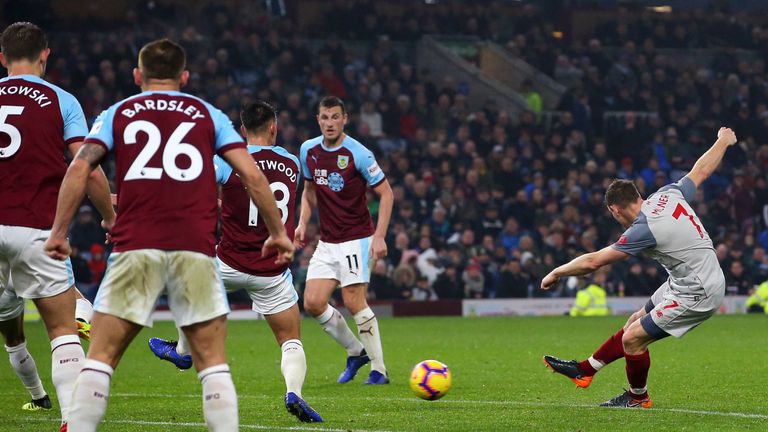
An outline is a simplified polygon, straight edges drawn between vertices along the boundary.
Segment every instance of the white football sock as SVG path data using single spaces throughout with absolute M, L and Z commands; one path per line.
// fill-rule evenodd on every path
M 87 299 L 81 298 L 77 298 L 76 301 L 75 317 L 88 323 L 90 323 L 94 313 L 92 304 Z
M 297 339 L 292 339 L 283 343 L 281 347 L 282 351 L 281 370 L 285 380 L 286 386 L 286 392 L 292 392 L 301 397 L 302 388 L 306 373 L 307 367 L 305 353 L 301 341 Z
M 179 328 L 178 331 L 178 339 L 176 349 L 177 354 L 184 356 L 190 354 L 189 344 L 183 330 Z
M 85 355 L 77 335 L 65 335 L 56 338 L 51 341 L 52 357 L 52 371 L 51 376 L 59 402 L 62 418 L 65 422 L 68 417 L 68 411 L 70 404 L 74 385 L 80 371 L 83 366 Z
M 114 371 L 108 364 L 87 358 L 77 379 L 72 395 L 73 401 L 68 422 L 68 430 L 75 432 L 94 432 L 105 416 L 109 397 L 111 377 Z
M 315 318 L 324 330 L 342 346 L 346 349 L 349 356 L 359 356 L 364 348 L 363 344 L 354 335 L 343 316 L 333 307 L 328 305 L 327 309 L 320 315 Z
M 31 395 L 32 399 L 36 400 L 42 398 L 47 394 L 44 389 L 37 370 L 36 365 L 34 360 L 26 348 L 26 341 L 18 345 L 13 347 L 4 346 L 9 355 L 9 359 L 12 366 L 18 376 Z
M 201 381 L 202 385 L 203 407 L 204 416 L 207 424 L 210 431 L 217 432 L 225 432 L 238 431 L 239 426 L 238 413 L 237 396 L 228 365 L 226 364 L 219 364 L 221 365 L 212 366 L 203 370 L 198 373 L 198 377 Z
M 371 362 L 371 369 L 378 371 L 386 375 L 386 370 L 383 358 L 383 353 L 378 325 L 376 317 L 369 306 L 354 315 L 355 322 L 357 326 L 359 335 L 363 345 L 364 345 L 368 356 Z

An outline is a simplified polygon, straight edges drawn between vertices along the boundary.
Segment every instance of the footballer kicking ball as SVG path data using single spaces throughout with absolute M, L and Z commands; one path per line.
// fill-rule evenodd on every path
M 413 392 L 420 398 L 427 400 L 436 400 L 441 398 L 448 392 L 451 387 L 452 379 L 451 372 L 445 364 L 435 360 L 426 360 L 419 363 L 413 368 L 410 379 L 410 386 Z

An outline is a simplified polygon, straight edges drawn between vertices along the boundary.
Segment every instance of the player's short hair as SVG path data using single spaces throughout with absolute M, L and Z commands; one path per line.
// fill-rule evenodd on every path
M 622 208 L 624 208 L 641 198 L 639 193 L 633 181 L 622 179 L 616 179 L 608 187 L 605 194 L 605 203 L 607 206 L 616 205 Z
M 167 38 L 163 38 L 148 43 L 141 48 L 138 59 L 139 67 L 144 80 L 155 79 L 163 80 L 170 79 L 174 80 L 179 79 L 186 66 L 186 55 L 183 47 Z
M 273 121 L 277 122 L 277 111 L 275 107 L 267 101 L 261 100 L 257 100 L 243 104 L 240 114 L 241 121 L 246 130 L 251 133 L 260 133 L 265 131 Z
M 48 41 L 46 36 L 42 29 L 36 25 L 30 22 L 16 22 L 5 29 L 0 37 L 0 49 L 8 62 L 13 62 L 19 60 L 24 60 L 35 61 L 43 50 L 48 47 Z
M 318 105 L 318 114 L 321 108 L 332 108 L 337 106 L 341 108 L 342 114 L 346 114 L 345 106 L 343 101 L 339 97 L 335 96 L 324 96 L 320 101 Z

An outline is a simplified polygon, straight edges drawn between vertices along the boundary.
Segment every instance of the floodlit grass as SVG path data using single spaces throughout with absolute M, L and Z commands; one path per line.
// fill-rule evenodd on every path
M 620 393 L 626 384 L 623 359 L 600 372 L 589 389 L 582 391 L 564 377 L 550 373 L 541 360 L 543 353 L 582 360 L 623 324 L 624 318 L 515 317 L 505 318 L 416 318 L 380 319 L 386 362 L 392 382 L 389 386 L 362 386 L 369 369 L 365 367 L 354 381 L 341 386 L 334 381 L 343 368 L 345 353 L 311 319 L 303 322 L 303 339 L 309 367 L 303 395 L 326 420 L 323 424 L 303 424 L 285 411 L 282 401 L 284 386 L 280 371 L 280 351 L 264 321 L 230 322 L 228 353 L 238 393 L 241 430 L 438 431 L 564 430 L 599 431 L 614 430 L 693 431 L 716 430 L 768 430 L 768 406 L 764 403 L 768 381 L 768 316 L 716 316 L 681 340 L 670 338 L 651 346 L 652 364 L 648 386 L 655 408 L 643 410 L 599 409 L 595 405 Z M 175 338 L 173 324 L 163 322 L 141 333 L 128 350 L 113 379 L 109 409 L 102 431 L 204 431 L 199 385 L 194 371 L 178 372 L 171 364 L 155 359 L 145 344 L 150 336 Z M 30 414 L 19 409 L 30 398 L 5 360 L 0 372 L 1 431 L 58 430 L 58 411 Z M 417 399 L 407 386 L 411 366 L 429 357 L 446 363 L 453 371 L 454 386 L 444 399 L 432 402 Z M 28 325 L 28 341 L 47 389 L 51 394 L 49 347 L 41 323 Z

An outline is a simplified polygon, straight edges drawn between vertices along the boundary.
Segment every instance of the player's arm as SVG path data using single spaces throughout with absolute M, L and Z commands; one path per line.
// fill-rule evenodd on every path
M 737 140 L 735 133 L 729 128 L 721 127 L 718 132 L 716 141 L 697 161 L 687 176 L 695 185 L 698 188 L 717 168 L 720 164 L 727 148 L 735 144 Z
M 295 246 L 302 248 L 306 245 L 306 239 L 305 237 L 307 224 L 309 223 L 313 210 L 317 203 L 316 186 L 314 182 L 310 180 L 305 180 L 304 185 L 304 189 L 302 194 L 299 221 L 295 231 L 294 242 Z
M 106 176 L 101 167 L 97 166 L 89 175 L 86 186 L 86 194 L 94 205 L 102 217 L 102 226 L 108 230 L 114 225 L 115 217 L 115 213 L 108 181 Z M 72 143 L 68 147 L 72 155 L 76 155 L 83 145 L 83 141 Z
M 588 274 L 595 271 L 603 266 L 627 259 L 630 255 L 624 252 L 617 250 L 612 246 L 608 246 L 598 251 L 589 253 L 580 256 L 567 263 L 552 270 L 541 282 L 541 289 L 546 290 L 558 282 L 560 278 L 567 276 L 579 276 Z
M 56 213 L 50 237 L 46 242 L 44 248 L 47 254 L 54 259 L 63 260 L 67 259 L 71 252 L 67 236 L 69 226 L 76 210 L 84 197 L 88 180 L 92 172 L 99 164 L 106 154 L 106 149 L 98 144 L 87 143 L 81 146 L 74 159 L 68 168 L 59 191 Z M 109 197 L 107 193 L 107 201 Z
M 236 148 L 225 152 L 222 156 L 238 175 L 245 186 L 250 197 L 259 210 L 259 214 L 263 219 L 270 234 L 270 238 L 264 244 L 263 253 L 265 254 L 274 249 L 278 249 L 278 256 L 277 263 L 284 263 L 292 261 L 294 247 L 287 235 L 272 191 L 266 178 L 248 153 L 244 148 Z
M 388 228 L 391 217 L 394 199 L 392 190 L 388 182 L 385 178 L 380 184 L 373 188 L 373 191 L 379 195 L 380 199 L 377 226 L 373 238 L 371 246 L 371 256 L 377 259 L 383 259 L 387 254 L 387 246 L 385 240 L 386 233 Z

